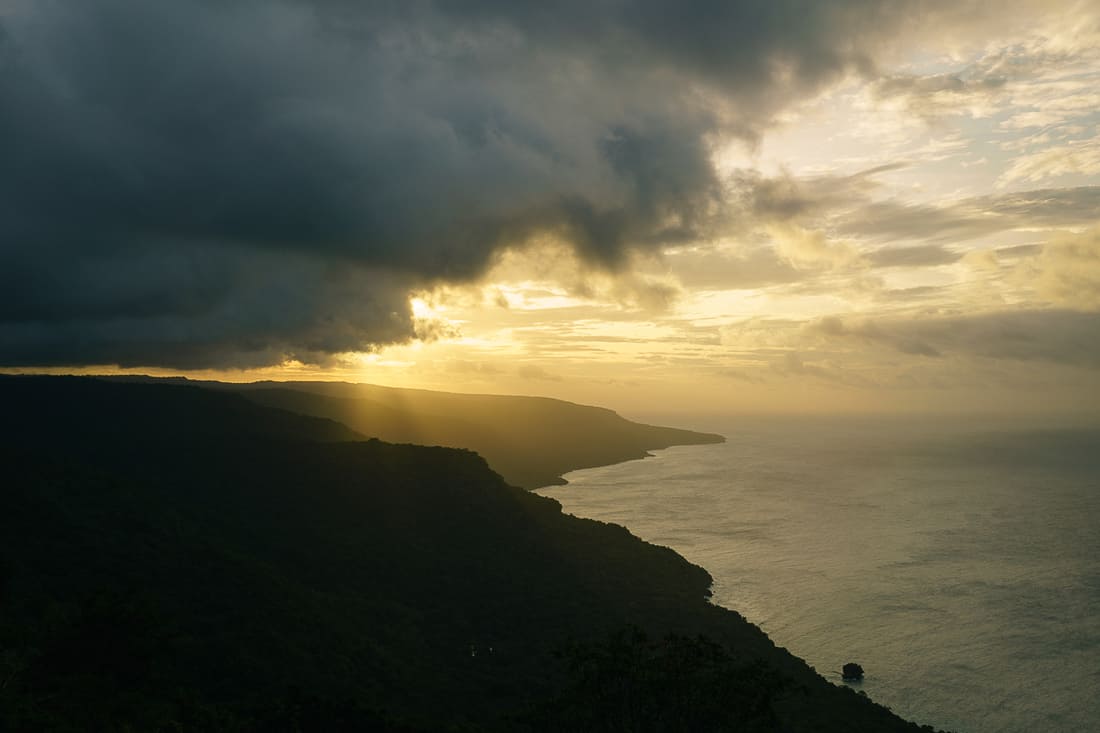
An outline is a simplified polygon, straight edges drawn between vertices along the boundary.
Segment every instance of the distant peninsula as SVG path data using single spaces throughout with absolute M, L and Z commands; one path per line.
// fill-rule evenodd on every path
M 396 443 L 463 448 L 479 453 L 510 485 L 528 489 L 567 483 L 562 475 L 574 470 L 602 466 L 645 457 L 649 451 L 677 445 L 724 443 L 722 435 L 642 424 L 625 419 L 612 410 L 541 397 L 453 393 L 340 382 L 258 382 L 245 384 L 140 378 L 144 381 L 168 381 L 236 392 L 261 405 L 278 408 L 303 415 L 338 421 L 365 437 Z

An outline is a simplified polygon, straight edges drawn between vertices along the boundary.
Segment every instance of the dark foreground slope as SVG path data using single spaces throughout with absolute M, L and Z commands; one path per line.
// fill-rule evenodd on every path
M 477 452 L 512 485 L 528 488 L 565 483 L 561 476 L 568 471 L 642 458 L 651 450 L 680 445 L 722 442 L 722 436 L 680 429 L 647 425 L 626 420 L 611 410 L 540 397 L 457 394 L 424 390 L 390 388 L 363 384 L 303 382 L 280 383 L 262 382 L 249 385 L 226 385 L 258 403 L 342 422 L 362 434 L 390 442 L 465 448 Z
M 57 378 L 0 378 L 0 400 L 6 409 L 0 452 L 4 467 L 0 523 L 0 730 L 761 730 L 884 731 L 917 729 L 856 695 L 823 681 L 734 613 L 706 604 L 709 575 L 669 550 L 645 544 L 618 527 L 563 515 L 557 502 L 509 487 L 471 452 L 370 442 L 339 442 L 342 426 L 254 406 L 238 396 L 182 387 Z

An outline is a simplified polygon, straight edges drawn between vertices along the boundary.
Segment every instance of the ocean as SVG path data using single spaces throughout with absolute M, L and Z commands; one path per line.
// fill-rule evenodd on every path
M 645 540 L 672 548 L 714 576 L 713 602 L 736 610 L 831 681 L 842 685 L 839 670 L 849 660 L 861 664 L 867 673 L 859 688 L 906 719 L 964 733 L 1100 731 L 1100 428 L 924 420 L 833 418 L 748 418 L 734 421 L 680 421 L 685 427 L 712 430 L 728 437 L 724 445 L 670 447 L 647 459 L 569 473 L 567 485 L 538 490 L 560 501 L 567 513 L 621 524 Z

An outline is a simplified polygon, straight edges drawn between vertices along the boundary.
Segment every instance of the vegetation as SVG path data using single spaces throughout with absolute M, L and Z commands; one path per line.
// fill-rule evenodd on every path
M 673 428 L 646 425 L 626 420 L 611 410 L 538 397 L 459 394 L 346 383 L 298 382 L 287 384 L 263 382 L 246 385 L 205 384 L 221 388 L 232 388 L 256 403 L 338 421 L 367 436 L 390 442 L 465 448 L 477 452 L 511 485 L 528 488 L 565 483 L 561 475 L 569 471 L 645 457 L 648 451 L 678 445 L 722 442 L 723 436 Z
M 5 468 L 0 519 L 0 730 L 285 731 L 386 730 L 918 730 L 875 704 L 824 681 L 735 613 L 707 604 L 709 575 L 669 550 L 643 543 L 620 527 L 563 515 L 557 502 L 509 486 L 471 451 L 345 440 L 349 430 L 335 423 L 264 408 L 235 395 L 182 386 L 116 383 L 88 379 L 0 377 L 0 398 L 8 408 L 0 449 Z

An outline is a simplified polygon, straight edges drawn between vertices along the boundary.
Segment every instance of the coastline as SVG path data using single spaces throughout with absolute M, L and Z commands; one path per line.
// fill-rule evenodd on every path
M 0 589 L 15 602 L 6 629 L 19 631 L 16 653 L 32 665 L 0 694 L 0 729 L 53 729 L 78 719 L 97 727 L 157 728 L 167 718 L 209 713 L 206 730 L 271 730 L 271 717 L 295 721 L 312 710 L 408 730 L 512 730 L 525 718 L 533 731 L 583 729 L 569 720 L 621 721 L 623 702 L 634 711 L 696 719 L 758 722 L 758 729 L 919 731 L 884 708 L 828 683 L 738 613 L 707 602 L 713 576 L 671 549 L 641 540 L 621 526 L 569 516 L 557 501 L 509 486 L 471 451 L 348 439 L 332 431 L 340 425 L 254 405 L 236 395 L 158 385 L 123 385 L 76 379 L 0 379 L 0 389 L 17 417 L 5 429 L 4 454 L 12 478 L 0 530 Z M 582 645 L 619 653 L 624 633 L 640 642 L 630 688 L 610 703 L 559 655 Z M 90 694 L 86 649 L 99 649 L 104 635 L 126 653 L 95 679 L 106 695 Z M 63 601 L 72 612 L 54 620 L 47 611 Z M 652 680 L 665 678 L 681 687 L 652 689 Z M 557 710 L 564 725 L 538 725 Z
M 674 430 L 690 433 L 694 433 L 704 439 L 694 440 L 688 439 L 671 443 L 649 446 L 627 455 L 618 454 L 613 457 L 609 456 L 594 463 L 569 467 L 557 474 L 554 479 L 536 486 L 520 487 L 528 490 L 537 492 L 546 488 L 566 486 L 570 484 L 568 474 L 580 471 L 611 467 L 626 463 L 658 457 L 659 452 L 675 447 L 690 446 L 715 445 L 726 442 L 726 436 L 715 433 L 705 433 L 677 428 L 665 428 L 661 426 L 654 426 L 638 423 L 645 426 L 665 430 Z
M 1083 730 L 1096 718 L 1097 706 L 1086 692 L 1094 657 L 1078 641 L 1095 635 L 1098 625 L 1086 611 L 1095 600 L 1086 579 L 1096 560 L 1075 537 L 1094 538 L 1096 456 L 1084 447 L 1094 442 L 1095 428 L 1067 432 L 1013 425 L 994 433 L 983 423 L 953 425 L 947 435 L 933 423 L 919 428 L 839 417 L 830 422 L 775 421 L 769 426 L 729 427 L 726 447 L 678 447 L 656 454 L 660 461 L 604 467 L 567 475 L 573 488 L 543 490 L 576 516 L 622 525 L 647 542 L 670 547 L 714 576 L 713 603 L 738 611 L 839 686 L 841 678 L 833 672 L 851 660 L 869 671 L 860 690 L 908 718 L 959 731 Z M 1020 536 L 1034 540 L 1029 554 L 1018 551 Z M 1057 596 L 1061 616 L 1052 618 L 1049 603 Z M 1000 691 L 1011 691 L 1011 699 L 998 703 Z M 1023 656 L 1034 661 L 1023 667 L 1013 661 Z M 990 673 L 976 678 L 975 667 Z

